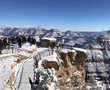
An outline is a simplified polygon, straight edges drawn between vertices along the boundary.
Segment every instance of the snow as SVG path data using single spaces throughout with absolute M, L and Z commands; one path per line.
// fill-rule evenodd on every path
M 54 38 L 44 37 L 41 39 L 45 40 L 56 41 L 56 39 Z
M 48 49 L 49 48 L 38 48 L 38 52 L 41 52 Z
M 75 50 L 65 49 L 61 49 L 60 52 L 66 53 L 71 52 L 75 52 Z
M 39 79 L 40 81 L 38 82 L 43 83 L 42 87 L 45 86 L 45 82 L 46 82 L 50 79 L 52 79 L 52 82 L 50 84 L 46 83 L 46 87 L 48 87 L 48 90 L 55 90 L 55 83 L 57 80 L 57 78 L 55 74 L 55 69 L 54 68 L 50 69 L 38 68 L 35 69 L 36 74 L 40 74 L 40 78 Z M 44 81 L 44 79 L 45 79 L 45 80 Z
M 102 47 L 101 46 L 97 44 L 98 45 L 92 45 L 92 47 L 98 49 L 98 48 L 101 49 Z
M 86 87 L 87 90 L 90 90 L 92 87 L 88 85 Z
M 14 49 L 14 53 L 12 53 L 12 49 L 5 49 L 3 50 L 1 55 L 0 56 L 0 90 L 10 90 L 11 89 L 9 85 L 6 84 L 6 83 L 9 79 L 9 78 L 14 71 L 14 75 L 16 78 L 16 80 L 20 80 L 20 78 L 22 71 L 22 67 L 23 63 L 22 65 L 23 62 L 19 64 L 17 62 L 16 64 L 17 58 L 17 56 L 21 55 L 26 56 L 30 56 L 31 55 L 33 57 L 33 55 L 32 54 L 36 54 L 34 53 L 28 54 L 30 53 L 26 52 L 27 51 L 32 51 L 36 49 L 36 46 L 35 45 L 31 45 L 29 43 L 23 44 L 22 48 L 18 49 L 17 47 L 15 51 Z M 14 79 L 13 84 L 15 83 L 15 85 L 19 84 L 17 83 L 16 82 Z M 32 63 L 31 66 L 33 67 Z M 11 67 L 14 66 L 14 68 Z M 33 71 L 33 70 L 34 69 L 30 70 Z M 18 51 L 19 49 L 19 53 Z M 28 61 L 27 59 L 26 61 Z
M 67 53 L 68 53 L 68 49 L 64 49 L 60 50 L 60 52 Z
M 20 73 L 23 73 L 19 75 L 21 76 L 18 76 L 18 79 L 19 77 L 22 78 L 18 80 L 20 81 L 16 81 L 16 84 L 18 82 L 21 84 L 19 85 L 18 83 L 19 89 L 20 90 L 31 90 L 31 86 L 28 79 L 29 77 L 33 78 L 34 71 L 33 73 L 34 66 L 33 68 L 34 61 L 32 57 L 34 56 L 32 55 L 33 56 L 25 60 L 22 64 L 23 64 L 23 69 L 22 67 L 23 71 L 22 69 Z M 25 83 L 24 84 L 24 82 L 25 82 Z
M 18 71 L 21 66 L 21 62 L 20 64 L 17 64 L 12 71 L 13 72 L 15 72 L 15 78 L 16 76 Z
M 16 55 L 21 55 L 29 57 L 31 54 L 23 50 L 19 50 L 18 54 Z
M 98 59 L 103 59 L 103 54 L 101 50 L 90 50 L 92 51 L 88 54 L 93 55 L 91 56 L 95 59 L 100 58 Z
M 92 90 L 94 89 L 97 90 L 95 89 L 100 90 L 106 90 L 106 88 L 102 81 L 94 80 L 96 81 L 92 84 L 93 83 L 87 83 L 86 86 L 86 90 Z
M 57 55 L 53 50 L 53 54 L 49 54 L 48 56 L 48 53 L 51 53 L 49 49 L 47 48 L 38 48 L 38 53 L 36 54 L 40 54 L 40 55 L 45 57 L 41 58 L 42 59 L 38 61 L 38 69 L 37 67 L 34 71 L 36 72 L 36 76 L 38 74 L 40 74 L 39 81 L 42 85 L 43 88 L 47 87 L 48 89 L 49 90 L 56 90 L 55 87 L 56 84 L 55 83 L 57 80 L 57 76 L 55 74 L 55 69 L 54 68 L 48 69 L 44 69 L 42 65 L 43 62 L 45 62 L 45 60 L 48 61 L 53 61 L 58 62 L 57 57 L 56 59 Z M 46 82 L 49 80 L 51 80 L 51 83 L 49 84 Z
M 85 49 L 73 47 L 73 50 L 80 51 L 86 53 L 87 53 L 87 50 Z
M 80 76 L 81 78 L 82 74 L 80 71 L 77 71 L 72 74 L 75 76 Z
M 27 44 L 23 44 L 21 48 L 21 49 L 31 51 L 32 51 L 37 47 L 34 45 L 30 45 L 30 43 L 25 43 Z
M 38 63 L 38 67 L 41 68 L 42 68 L 42 61 L 41 59 Z
M 52 82 L 49 86 L 47 83 L 48 90 L 55 90 L 55 83 Z
M 37 49 L 36 45 L 30 45 L 30 43 L 27 43 L 23 44 L 21 48 L 18 48 L 19 53 L 18 51 L 17 55 L 23 55 L 29 57 L 31 54 L 32 56 L 32 53 L 28 53 L 28 51 L 33 52 L 33 51 L 37 51 Z
M 64 44 L 67 45 L 74 46 L 75 45 L 75 41 L 70 41 Z
M 4 51 L 3 49 L 1 53 L 7 55 L 5 54 L 10 54 L 8 53 L 12 54 L 12 49 L 4 49 Z
M 48 88 L 48 90 L 55 90 L 55 82 L 57 82 L 57 80 L 58 80 L 56 75 L 55 74 L 55 70 L 54 68 L 48 69 L 44 69 L 42 66 L 43 61 L 47 60 L 48 61 L 54 61 L 58 63 L 57 56 L 56 52 L 54 51 L 53 50 L 53 55 L 51 50 L 47 48 L 39 48 L 37 49 L 35 45 L 31 45 L 28 43 L 25 44 L 23 44 L 21 48 L 16 50 L 20 50 L 20 52 L 17 52 L 13 54 L 6 54 L 0 55 L 0 90 L 5 90 L 6 84 L 4 84 L 9 78 L 9 76 L 13 73 L 11 72 L 15 72 L 15 74 L 16 80 L 12 82 L 16 84 L 13 85 L 17 85 L 15 87 L 19 86 L 19 82 L 20 84 L 20 89 L 18 90 L 21 90 L 25 88 L 27 89 L 25 90 L 29 90 L 31 88 L 28 80 L 28 77 L 32 77 L 33 79 L 33 73 L 32 75 L 34 67 L 33 66 L 34 61 L 33 58 L 34 54 L 38 55 L 39 54 L 40 54 L 42 58 L 41 57 L 41 61 L 40 59 L 38 63 L 38 68 L 35 69 L 36 74 L 38 72 L 42 73 L 40 75 L 40 82 L 45 82 L 43 81 L 46 76 L 46 80 L 50 79 L 52 80 L 50 84 L 46 84 L 46 85 Z M 12 70 L 11 67 L 12 65 L 16 64 L 17 59 L 16 55 L 21 55 L 29 57 L 29 58 L 24 60 L 24 61 L 19 64 L 15 65 L 15 66 Z M 71 52 L 75 52 L 77 50 L 73 49 L 75 50 L 65 49 L 60 50 L 65 53 Z M 80 71 L 76 71 L 75 73 L 74 71 L 74 75 L 76 75 L 81 76 L 81 72 Z M 29 53 L 26 51 L 31 51 L 35 50 L 36 48 L 38 52 L 34 53 Z M 24 82 L 28 83 L 25 85 L 22 83 Z M 52 38 L 50 39 L 48 40 L 56 40 Z M 10 86 L 9 89 L 7 85 L 7 90 L 9 90 Z M 67 81 L 70 81 L 70 79 L 67 79 Z M 82 48 L 81 50 L 83 51 Z M 4 58 L 5 57 L 7 58 Z
M 6 83 L 11 75 L 12 73 L 12 71 L 11 66 L 15 64 L 14 60 L 15 62 L 16 60 L 17 59 L 13 56 L 11 56 L 11 54 L 6 55 L 8 54 L 3 54 L 5 55 L 1 55 L 0 60 L 0 90 L 4 90 L 6 87 L 7 86 Z M 7 89 L 9 90 L 8 86 Z M 10 56 L 9 57 L 9 55 L 10 55 Z
M 8 57 L 12 55 L 13 54 L 2 54 L 1 53 L 0 58 L 4 57 Z
M 52 53 L 54 54 L 46 57 L 44 57 L 44 62 L 45 60 L 48 61 L 54 61 L 58 63 L 58 61 L 56 57 L 57 57 L 57 54 L 56 53 Z
M 37 42 L 41 40 L 40 39 L 39 36 L 36 36 L 34 37 Z

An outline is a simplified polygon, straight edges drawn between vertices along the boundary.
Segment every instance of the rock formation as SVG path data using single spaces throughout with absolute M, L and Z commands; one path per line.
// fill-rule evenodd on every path
M 42 67 L 43 68 L 39 67 L 35 69 L 36 74 L 35 76 L 37 80 L 38 83 L 36 88 L 38 88 L 38 86 L 44 87 L 46 89 L 44 86 L 45 86 L 49 89 L 46 90 L 85 90 L 85 71 L 84 67 L 85 61 L 87 57 L 87 54 L 83 51 L 79 49 L 71 50 L 67 49 L 64 49 L 60 50 L 56 53 L 55 51 L 54 54 L 51 56 L 47 56 L 46 59 L 42 60 L 42 64 L 41 62 Z M 44 82 L 46 83 L 42 82 L 42 79 L 44 81 L 46 81 Z M 46 79 L 44 80 L 44 76 Z M 41 81 L 42 83 L 42 85 L 41 85 Z

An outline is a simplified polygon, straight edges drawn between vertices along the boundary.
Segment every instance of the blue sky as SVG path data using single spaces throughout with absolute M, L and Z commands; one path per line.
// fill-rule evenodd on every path
M 63 30 L 68 29 L 81 31 L 85 31 L 90 30 L 88 31 L 93 31 L 97 30 L 98 31 L 108 29 L 110 28 L 110 0 L 1 0 L 0 3 L 0 24 L 14 25 L 23 26 L 34 26 L 51 27 L 55 27 L 60 28 Z

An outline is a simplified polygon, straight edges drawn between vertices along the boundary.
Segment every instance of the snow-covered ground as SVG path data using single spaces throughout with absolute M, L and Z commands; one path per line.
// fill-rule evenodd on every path
M 19 86 L 19 84 L 18 84 L 21 80 L 21 78 L 20 80 L 22 74 L 23 78 L 22 80 L 28 80 L 27 78 L 25 79 L 23 79 L 27 76 L 25 76 L 26 74 L 22 72 L 25 71 L 27 73 L 28 76 L 30 72 L 32 75 L 31 71 L 33 71 L 33 60 L 32 60 L 33 54 L 36 54 L 34 53 L 38 51 L 35 49 L 37 49 L 35 45 L 31 45 L 27 43 L 23 45 L 20 49 L 18 48 L 13 48 L 13 52 L 12 53 L 12 48 L 8 50 L 9 49 L 5 49 L 3 50 L 1 55 L 0 56 L 0 90 L 13 90 L 11 89 L 16 90 L 14 89 L 18 86 L 17 85 Z M 10 80 L 10 78 L 12 74 L 13 72 L 14 74 L 15 79 L 13 80 L 11 84 L 13 84 L 13 86 L 10 86 L 10 84 L 7 84 L 8 80 Z M 26 57 L 28 58 L 26 60 L 24 57 L 23 61 L 22 61 L 18 63 L 17 62 L 19 56 Z M 21 88 L 23 83 L 22 84 L 21 82 L 21 86 L 20 84 Z M 24 62 L 27 61 L 26 63 Z M 25 89 L 20 89 L 23 90 Z M 32 57 L 30 57 L 31 55 Z
M 56 90 L 55 83 L 57 81 L 57 77 L 56 77 L 54 68 L 50 69 L 44 69 L 41 64 L 43 60 L 44 61 L 46 60 L 50 61 L 54 61 L 58 63 L 56 51 L 55 53 L 56 48 L 55 50 L 51 50 L 50 48 L 38 48 L 34 45 L 29 45 L 31 44 L 27 43 L 25 44 L 20 48 L 13 48 L 13 53 L 11 49 L 10 50 L 11 53 L 7 52 L 7 53 L 5 52 L 9 49 L 2 51 L 5 53 L 1 55 L 0 56 L 0 90 L 11 90 L 12 87 L 12 90 L 31 90 L 31 86 L 29 82 L 29 76 L 32 80 L 33 82 L 34 78 L 33 80 L 34 76 L 34 72 L 35 74 L 34 70 L 35 70 L 34 66 L 33 66 L 35 62 L 34 61 L 35 57 L 36 57 L 40 60 L 38 64 L 38 68 L 36 70 L 36 74 L 38 71 L 42 72 L 41 76 L 40 75 L 40 80 L 42 83 L 42 78 L 45 78 L 45 76 L 48 76 L 46 80 L 50 79 L 54 80 L 51 82 L 53 83 L 47 84 L 46 85 L 47 88 L 48 86 L 49 90 Z M 86 52 L 86 50 L 77 48 L 74 48 L 74 50 L 62 49 L 63 52 L 72 52 L 79 51 Z M 9 84 L 6 84 L 13 72 L 15 77 L 16 78 L 12 81 L 12 85 L 11 88 Z M 25 58 L 20 62 L 18 64 L 18 57 L 21 56 Z M 73 74 L 81 76 L 80 75 L 82 74 L 80 72 L 76 72 Z M 43 77 L 42 75 L 43 73 L 44 75 Z
M 3 54 L 5 55 L 1 55 L 0 58 L 0 90 L 5 89 L 3 88 L 6 87 L 6 83 L 8 80 L 13 71 L 12 72 L 11 66 L 15 64 L 16 59 L 13 55 L 12 57 L 12 54 Z M 3 89 L 1 89 L 1 88 L 2 88 Z
M 29 77 L 33 78 L 34 70 L 33 72 L 34 67 L 33 66 L 34 62 L 33 58 L 31 58 L 23 64 L 22 72 L 20 73 L 22 73 L 19 78 L 20 78 L 19 82 L 18 80 L 14 83 L 18 84 L 16 87 L 17 90 L 31 90 L 31 86 L 30 85 L 28 77 L 29 79 Z
M 37 48 L 36 52 L 34 49 L 35 52 L 28 55 L 28 52 L 26 51 L 33 51 L 33 48 L 34 46 L 31 47 L 27 44 L 25 45 L 21 48 L 20 49 L 21 52 L 17 53 L 19 54 L 25 56 L 23 55 L 30 57 L 28 58 L 22 62 L 20 67 L 17 73 L 15 82 L 14 83 L 14 89 L 19 90 L 31 90 L 31 87 L 29 81 L 29 77 L 31 77 L 32 81 L 34 77 L 34 73 L 33 69 L 34 71 L 34 65 L 33 67 L 34 63 L 34 57 L 37 56 L 42 57 L 40 59 L 44 58 L 44 56 L 46 60 L 46 56 L 48 58 L 52 58 L 48 56 L 52 54 L 52 52 L 47 48 Z M 27 50 L 26 47 L 29 47 Z M 37 47 L 34 48 L 35 50 L 36 48 Z M 51 86 L 48 87 L 51 88 Z

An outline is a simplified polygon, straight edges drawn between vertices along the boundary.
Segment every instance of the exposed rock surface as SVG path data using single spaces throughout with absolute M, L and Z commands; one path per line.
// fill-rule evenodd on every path
M 78 50 L 71 50 L 67 49 L 64 49 L 60 50 L 56 53 L 55 51 L 54 54 L 50 56 L 47 56 L 46 59 L 42 60 L 42 64 L 40 60 L 40 62 L 38 62 L 38 64 L 41 63 L 42 67 L 39 67 L 35 69 L 36 74 L 35 75 L 35 79 L 37 86 L 36 88 L 38 88 L 38 86 L 44 87 L 46 89 L 47 86 L 48 89 L 47 90 L 85 90 L 85 71 L 84 67 L 86 58 L 87 60 L 87 55 L 84 51 Z M 42 81 L 42 86 L 41 84 Z
M 109 90 L 110 88 L 110 37 L 109 32 L 110 31 L 106 32 L 102 35 L 101 35 L 95 40 L 91 43 L 89 43 L 90 47 L 87 51 L 88 53 L 88 58 L 86 64 L 86 79 L 87 85 L 85 86 L 90 86 L 89 88 L 100 88 L 100 90 L 102 89 L 105 90 Z M 91 78 L 93 82 L 89 82 L 91 81 Z M 100 83 L 100 84 L 97 83 L 101 82 Z M 90 89 L 86 89 L 88 90 Z

